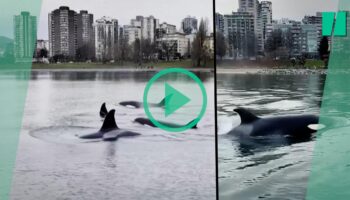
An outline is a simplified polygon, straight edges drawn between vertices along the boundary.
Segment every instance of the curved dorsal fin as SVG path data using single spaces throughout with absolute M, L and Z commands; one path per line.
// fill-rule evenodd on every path
M 102 131 L 104 130 L 117 129 L 118 127 L 115 121 L 115 116 L 114 118 L 115 112 L 114 108 L 113 110 L 109 111 L 106 117 L 100 130 Z
M 105 118 L 108 113 L 108 111 L 106 107 L 106 103 L 104 103 L 101 105 L 100 112 L 100 116 L 101 118 Z
M 165 98 L 163 98 L 158 104 L 158 106 L 162 106 L 161 107 L 165 106 Z
M 260 118 L 256 116 L 247 110 L 242 108 L 238 108 L 233 110 L 238 113 L 241 119 L 241 123 L 243 124 L 247 123 L 250 123 L 256 120 L 260 119 Z
M 198 128 L 197 124 L 198 126 L 198 123 L 196 124 L 191 128 L 193 129 L 197 129 Z M 190 121 L 187 125 L 191 124 L 192 122 L 196 120 L 195 118 L 194 120 Z

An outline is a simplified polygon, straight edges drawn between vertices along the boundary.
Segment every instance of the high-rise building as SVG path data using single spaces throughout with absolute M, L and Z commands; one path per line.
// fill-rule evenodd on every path
M 260 4 L 260 16 L 259 16 L 261 20 L 262 38 L 262 46 L 266 40 L 266 29 L 267 25 L 272 23 L 272 3 L 269 1 L 262 1 Z
M 302 54 L 306 55 L 306 56 L 314 58 L 318 56 L 318 49 L 320 38 L 318 31 L 318 26 L 314 24 L 302 24 L 301 27 L 301 36 L 302 34 L 301 43 L 301 48 Z
M 251 13 L 256 14 L 258 9 L 258 0 L 239 0 L 239 7 L 238 12 L 247 12 Z
M 254 18 L 254 30 L 256 31 L 258 28 L 258 20 L 259 4 L 258 0 L 239 0 L 239 7 L 238 12 L 246 12 L 252 14 Z
M 256 42 L 255 38 L 254 27 L 254 17 L 252 13 L 246 12 L 234 12 L 230 15 L 224 15 L 224 35 L 228 42 L 228 56 L 235 59 L 246 59 L 255 56 Z
M 286 19 L 282 19 L 271 24 L 267 25 L 266 37 L 267 37 L 269 41 L 279 41 L 279 47 L 283 48 L 288 50 L 288 54 L 284 57 L 294 57 L 305 56 L 313 58 L 317 57 L 318 51 L 319 39 L 318 26 L 314 24 L 303 24 L 300 22 L 295 21 Z M 270 39 L 277 36 L 272 33 L 274 32 L 278 32 L 280 38 L 276 38 Z
M 118 30 L 119 32 L 118 20 L 106 17 L 102 17 L 101 19 L 96 20 L 96 23 L 94 24 L 95 34 L 95 53 L 96 59 L 101 61 L 114 60 L 117 58 L 118 50 L 118 37 L 119 35 Z
M 71 59 L 75 59 L 77 46 L 77 13 L 74 11 L 69 9 L 69 7 L 63 6 L 53 11 L 49 15 L 49 35 L 50 57 L 57 56 L 63 57 Z
M 142 34 L 141 27 L 137 26 L 124 25 L 123 30 L 123 38 L 127 41 L 129 45 L 132 45 L 135 41 L 136 39 L 140 39 L 142 38 Z
M 264 46 L 266 38 L 266 25 L 272 22 L 272 3 L 268 1 L 262 1 L 260 4 L 258 0 L 239 0 L 239 7 L 238 12 L 247 12 L 253 15 L 254 19 L 254 29 L 256 44 L 256 53 L 260 54 L 260 55 L 264 54 L 264 50 L 265 50 Z
M 137 16 L 136 19 L 131 20 L 131 25 L 135 27 L 141 27 L 141 39 L 148 39 L 152 42 L 154 42 L 156 35 L 156 29 L 160 28 L 159 27 L 159 19 L 157 19 L 153 16 L 146 17 L 142 16 Z
M 316 16 L 305 16 L 302 21 L 303 23 L 304 24 L 309 25 L 313 25 L 317 27 L 316 31 L 314 32 L 317 34 L 318 40 L 318 45 L 322 38 L 322 13 L 317 11 Z M 330 45 L 331 43 L 331 37 L 328 38 Z
M 185 18 L 182 21 L 182 27 L 181 27 L 183 32 L 186 34 L 190 34 L 195 33 L 198 31 L 198 20 L 194 17 L 189 16 Z
M 216 13 L 215 16 L 215 23 L 216 21 L 215 26 L 216 26 L 215 29 L 216 32 L 220 32 L 223 33 L 224 31 L 224 16 L 222 14 L 218 13 Z
M 21 12 L 21 14 L 14 17 L 14 53 L 16 60 L 16 62 L 30 62 L 33 57 L 36 43 L 37 31 L 37 23 L 36 18 L 35 16 L 31 16 L 29 12 Z
M 88 11 L 80 11 L 80 12 L 77 16 L 77 51 L 76 56 L 77 54 L 77 59 L 83 60 L 92 59 L 95 57 L 95 42 L 94 31 L 93 27 L 94 19 L 93 14 L 89 14 Z

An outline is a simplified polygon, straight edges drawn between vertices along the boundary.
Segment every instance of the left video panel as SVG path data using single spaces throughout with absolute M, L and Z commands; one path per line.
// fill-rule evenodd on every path
M 9 38 L 14 44 L 13 62 L 18 64 L 24 59 L 33 59 L 32 69 L 28 76 L 28 88 L 22 120 L 22 128 L 20 132 L 16 163 L 13 171 L 10 198 L 31 200 L 44 199 L 136 199 L 216 199 L 215 120 L 215 95 L 213 17 L 213 0 L 153 0 L 149 1 L 131 0 L 127 1 L 117 0 L 74 0 L 42 0 L 40 15 L 30 12 L 18 11 L 14 18 L 14 38 Z M 28 41 L 24 38 L 35 38 L 36 46 L 25 48 Z M 34 58 L 31 52 L 34 47 Z

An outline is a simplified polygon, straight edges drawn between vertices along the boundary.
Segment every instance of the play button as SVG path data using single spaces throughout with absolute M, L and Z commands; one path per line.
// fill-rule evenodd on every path
M 207 96 L 205 88 L 201 80 L 193 73 L 187 70 L 179 68 L 170 68 L 159 72 L 154 76 L 150 80 L 147 84 L 144 92 L 144 96 L 143 100 L 145 113 L 152 122 L 153 124 L 162 129 L 167 131 L 176 132 L 184 131 L 193 127 L 195 127 L 204 115 L 207 105 Z
M 165 116 L 167 117 L 175 112 L 186 104 L 190 101 L 190 99 L 177 90 L 167 83 L 165 83 Z

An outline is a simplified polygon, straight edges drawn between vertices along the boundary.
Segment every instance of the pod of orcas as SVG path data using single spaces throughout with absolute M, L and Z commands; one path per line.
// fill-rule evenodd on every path
M 272 135 L 280 135 L 297 139 L 308 139 L 312 137 L 312 134 L 318 130 L 312 128 L 312 125 L 318 125 L 319 121 L 319 117 L 314 115 L 303 115 L 281 116 L 273 117 L 261 118 L 255 115 L 249 111 L 243 108 L 238 108 L 233 111 L 237 112 L 241 119 L 241 124 L 230 131 L 228 135 L 242 136 L 261 137 Z
M 119 104 L 126 107 L 136 108 L 140 108 L 144 106 L 143 103 L 144 102 L 132 101 L 122 101 L 124 102 L 120 102 Z M 149 103 L 147 104 L 151 107 L 164 107 L 165 105 L 165 98 L 164 98 L 158 103 Z
M 146 118 L 137 118 L 133 121 L 135 122 L 142 125 L 157 128 L 157 127 L 150 119 Z M 157 121 L 160 123 L 168 127 L 173 128 L 178 128 L 183 127 L 183 125 L 172 123 L 161 121 Z M 100 109 L 100 117 L 104 119 L 108 112 L 108 110 L 105 103 L 103 103 Z M 196 129 L 198 128 L 196 124 L 195 126 L 192 127 L 192 129 Z M 193 120 L 186 124 L 186 125 L 190 124 L 195 120 Z M 156 105 L 163 104 L 161 103 L 165 100 L 164 99 L 158 104 Z
M 101 118 L 105 118 L 102 126 L 99 131 L 92 133 L 84 135 L 79 136 L 80 139 L 101 139 L 105 141 L 114 141 L 122 137 L 132 137 L 141 135 L 142 134 L 122 129 L 119 128 L 116 123 L 115 118 L 115 110 L 113 109 L 109 111 L 108 110 L 105 103 L 104 102 L 101 106 L 99 114 Z M 146 125 L 152 127 L 156 127 L 152 122 L 152 121 L 146 118 L 138 118 L 133 121 L 142 125 Z M 182 125 L 175 124 L 166 122 L 159 122 L 169 127 L 175 128 L 182 127 Z M 156 104 L 152 105 L 161 107 L 164 103 L 164 98 L 160 103 Z M 193 128 L 193 129 L 197 129 L 197 125 L 196 124 Z

